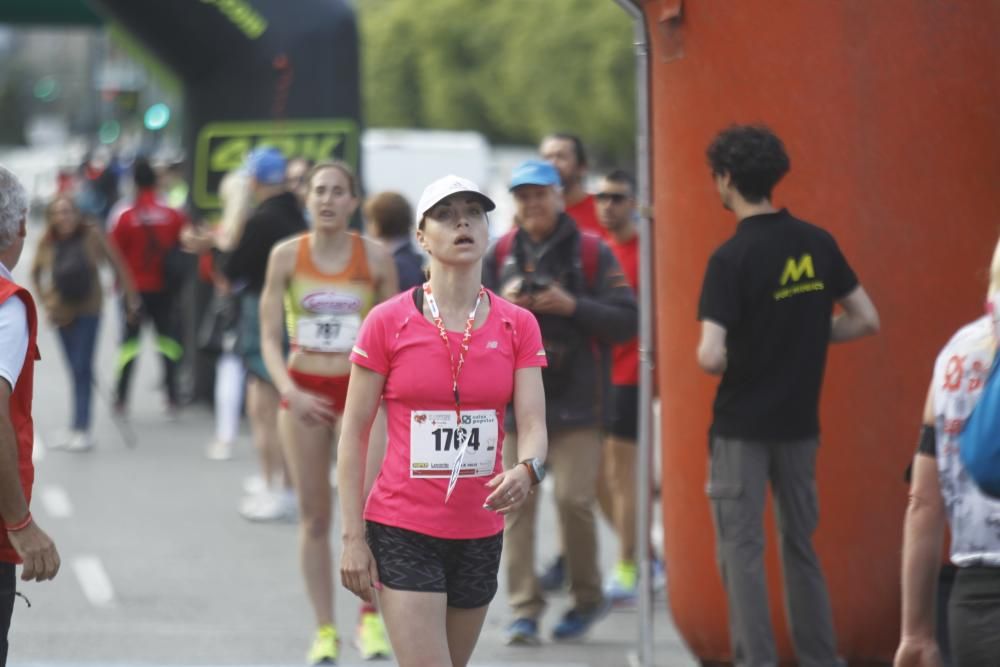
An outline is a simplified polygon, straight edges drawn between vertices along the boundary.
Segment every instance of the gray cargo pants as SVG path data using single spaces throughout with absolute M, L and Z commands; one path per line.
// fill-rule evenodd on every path
M 712 436 L 710 444 L 709 482 L 707 486 L 716 530 L 718 563 L 728 599 L 729 624 L 734 664 L 738 667 L 777 667 L 778 661 L 771 620 L 763 558 L 764 548 L 763 514 L 767 484 L 770 480 L 775 503 L 784 583 L 786 615 L 799 665 L 803 667 L 825 667 L 846 664 L 837 657 L 831 609 L 824 577 L 810 539 L 818 523 L 818 505 L 815 481 L 815 466 L 818 438 L 787 442 L 752 441 Z

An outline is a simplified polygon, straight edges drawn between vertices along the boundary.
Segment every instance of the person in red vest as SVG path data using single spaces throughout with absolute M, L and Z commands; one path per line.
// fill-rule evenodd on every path
M 16 590 L 15 566 L 23 562 L 22 581 L 45 581 L 55 577 L 60 567 L 60 559 L 54 542 L 33 520 L 29 507 L 34 474 L 32 454 L 34 436 L 31 411 L 34 362 L 39 358 L 36 345 L 37 319 L 34 303 L 28 291 L 15 283 L 11 273 L 21 255 L 26 235 L 27 193 L 15 175 L 0 165 L 0 514 L 4 527 L 0 540 L 0 664 L 6 664 L 9 630 Z
M 580 230 L 595 234 L 607 241 L 608 233 L 598 220 L 596 199 L 585 190 L 585 180 L 588 167 L 588 161 L 582 140 L 576 135 L 560 132 L 548 135 L 540 143 L 539 152 L 543 159 L 555 166 L 560 176 L 565 213 L 572 217 Z

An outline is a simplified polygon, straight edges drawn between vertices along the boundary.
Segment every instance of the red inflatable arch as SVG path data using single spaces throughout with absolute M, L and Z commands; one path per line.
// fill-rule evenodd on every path
M 818 468 L 822 520 L 815 539 L 831 593 L 840 650 L 853 664 L 890 660 L 898 638 L 901 525 L 908 491 L 901 477 L 914 449 L 923 401 L 936 352 L 959 325 L 981 314 L 990 257 L 998 232 L 1000 157 L 1000 3 L 913 2 L 909 0 L 814 2 L 649 0 L 643 4 L 649 32 L 657 306 L 657 380 L 662 397 L 663 506 L 671 609 L 678 629 L 701 660 L 726 660 L 729 655 L 725 600 L 715 563 L 713 529 L 704 490 L 710 408 L 716 383 L 696 367 L 696 305 L 705 265 L 711 251 L 733 232 L 734 220 L 719 204 L 704 157 L 705 147 L 718 130 L 733 122 L 766 122 L 785 140 L 793 168 L 775 192 L 775 202 L 833 232 L 880 311 L 883 331 L 875 338 L 831 348 L 822 400 L 822 444 Z M 793 658 L 784 620 L 773 521 L 768 520 L 767 562 L 773 617 L 783 659 Z

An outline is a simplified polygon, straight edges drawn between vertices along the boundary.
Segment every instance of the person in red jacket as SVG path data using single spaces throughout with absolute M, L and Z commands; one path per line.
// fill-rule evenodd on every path
M 19 260 L 26 236 L 27 194 L 20 182 L 10 171 L 0 166 L 0 515 L 4 528 L 0 538 L 0 664 L 6 664 L 8 644 L 7 639 L 16 591 L 15 566 L 23 562 L 22 580 L 46 581 L 56 576 L 60 566 L 60 558 L 53 541 L 34 521 L 29 509 L 34 472 L 32 460 L 33 426 L 31 413 L 33 369 L 38 353 L 36 342 L 37 318 L 34 303 L 28 291 L 13 282 L 11 271 Z
M 141 307 L 137 316 L 126 318 L 117 365 L 119 372 L 115 396 L 116 412 L 125 413 L 131 375 L 135 359 L 139 355 L 141 327 L 147 319 L 151 319 L 157 332 L 156 345 L 164 361 L 166 391 L 169 411 L 176 410 L 178 403 L 176 380 L 176 369 L 184 351 L 177 338 L 173 314 L 174 286 L 166 284 L 164 266 L 168 252 L 179 244 L 181 232 L 187 223 L 184 214 L 157 200 L 155 172 L 147 161 L 141 158 L 136 160 L 134 167 L 134 180 L 137 192 L 134 204 L 122 212 L 109 232 L 111 242 L 121 254 L 140 295 Z

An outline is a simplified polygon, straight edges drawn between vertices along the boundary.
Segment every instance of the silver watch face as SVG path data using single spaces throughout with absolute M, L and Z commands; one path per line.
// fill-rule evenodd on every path
M 546 472 L 544 465 L 537 458 L 533 458 L 530 463 L 537 481 L 539 483 L 544 479 Z

